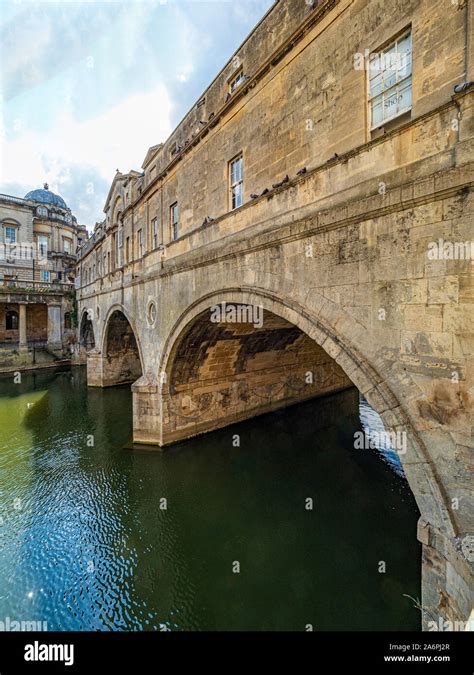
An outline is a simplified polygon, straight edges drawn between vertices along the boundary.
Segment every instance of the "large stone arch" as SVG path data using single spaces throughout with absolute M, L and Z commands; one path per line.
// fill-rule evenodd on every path
M 425 609 L 422 613 L 425 628 L 433 616 L 440 616 L 448 620 L 465 620 L 469 615 L 472 604 L 472 572 L 465 549 L 465 542 L 469 540 L 459 523 L 453 510 L 451 500 L 436 468 L 436 463 L 429 446 L 424 437 L 424 420 L 416 418 L 417 403 L 423 395 L 408 373 L 395 371 L 387 373 L 382 359 L 369 359 L 358 346 L 364 344 L 359 326 L 331 301 L 323 300 L 318 306 L 318 312 L 295 300 L 261 288 L 241 286 L 214 291 L 200 297 L 179 313 L 163 341 L 158 360 L 159 366 L 156 376 L 148 373 L 134 384 L 134 441 L 166 445 L 159 435 L 170 413 L 165 401 L 170 395 L 170 373 L 180 345 L 193 323 L 210 307 L 219 303 L 237 303 L 245 305 L 257 305 L 298 328 L 311 339 L 335 361 L 383 419 L 387 430 L 405 432 L 407 437 L 407 452 L 400 456 L 409 484 L 417 502 L 421 515 L 417 535 L 423 546 L 422 569 L 422 602 Z M 448 431 L 437 432 L 445 434 L 448 447 L 450 442 Z
M 158 375 L 162 391 L 166 391 L 169 382 L 170 368 L 184 334 L 193 321 L 212 306 L 222 302 L 249 305 L 261 305 L 263 309 L 284 319 L 314 340 L 342 369 L 351 381 L 381 416 L 387 428 L 394 431 L 406 430 L 408 439 L 407 452 L 400 457 L 421 513 L 429 513 L 432 525 L 442 528 L 449 536 L 455 536 L 457 532 L 447 496 L 438 477 L 435 466 L 413 420 L 395 394 L 390 384 L 378 371 L 377 365 L 371 363 L 361 354 L 350 335 L 341 333 L 341 322 L 335 327 L 331 324 L 329 316 L 322 310 L 316 315 L 292 299 L 284 299 L 264 289 L 239 287 L 221 290 L 206 294 L 190 305 L 177 319 L 163 344 Z M 410 386 L 408 375 L 403 383 L 406 388 Z

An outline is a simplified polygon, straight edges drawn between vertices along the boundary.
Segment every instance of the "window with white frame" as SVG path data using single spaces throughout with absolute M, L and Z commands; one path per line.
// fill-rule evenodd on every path
M 232 77 L 232 78 L 229 82 L 229 93 L 233 93 L 242 83 L 244 81 L 245 77 L 243 73 L 243 69 L 240 69 L 236 75 Z
M 411 110 L 412 104 L 412 40 L 411 28 L 381 51 L 370 55 L 368 64 L 369 82 L 370 127 L 373 129 Z
M 172 239 L 174 240 L 178 239 L 179 235 L 179 214 L 178 203 L 176 202 L 170 206 L 170 217 L 171 231 Z
M 17 228 L 12 226 L 6 226 L 5 229 L 5 243 L 9 243 L 12 244 L 16 243 L 17 239 Z
M 239 207 L 243 204 L 243 159 L 242 155 L 240 155 L 233 159 L 229 164 L 229 173 L 231 210 L 233 210 Z

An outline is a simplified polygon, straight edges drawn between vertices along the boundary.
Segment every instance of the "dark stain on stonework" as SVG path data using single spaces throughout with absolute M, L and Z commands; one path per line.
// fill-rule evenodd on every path
M 446 424 L 465 412 L 469 405 L 469 398 L 468 393 L 462 390 L 454 391 L 442 383 L 438 383 L 434 389 L 433 395 L 427 400 L 418 402 L 418 409 L 421 416 L 425 419 L 430 420 L 434 420 L 442 425 Z
M 248 359 L 259 353 L 284 350 L 298 339 L 302 334 L 301 330 L 281 319 L 278 327 L 264 329 L 254 328 L 252 324 L 242 324 L 214 323 L 210 322 L 207 311 L 191 328 L 182 340 L 175 357 L 171 381 L 172 386 L 199 379 L 199 371 L 209 354 L 209 350 L 214 347 L 220 342 L 239 341 L 238 351 L 233 366 L 234 374 L 245 372 Z M 251 326 L 251 333 L 242 332 L 242 327 Z M 264 313 L 264 326 L 266 322 L 267 313 Z

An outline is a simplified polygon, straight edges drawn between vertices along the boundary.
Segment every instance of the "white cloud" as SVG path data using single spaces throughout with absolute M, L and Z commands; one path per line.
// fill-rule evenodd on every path
M 171 101 L 165 86 L 160 84 L 152 91 L 131 96 L 99 116 L 82 122 L 77 122 L 69 111 L 63 111 L 56 120 L 53 128 L 46 134 L 26 130 L 13 140 L 3 139 L 2 148 L 2 174 L 8 166 L 8 181 L 40 186 L 47 179 L 52 188 L 63 180 L 68 166 L 79 165 L 91 165 L 105 178 L 111 180 L 118 167 L 123 173 L 133 168 L 139 170 L 148 147 L 166 139 L 171 131 Z

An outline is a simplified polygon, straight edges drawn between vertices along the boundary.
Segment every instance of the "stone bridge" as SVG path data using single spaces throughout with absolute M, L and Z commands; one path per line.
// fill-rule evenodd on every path
M 423 546 L 423 617 L 425 628 L 432 617 L 466 621 L 471 612 L 473 587 L 473 471 L 474 299 L 472 227 L 474 213 L 472 152 L 474 137 L 472 86 L 452 95 L 452 78 L 462 80 L 462 70 L 451 75 L 426 97 L 421 66 L 416 76 L 416 32 L 413 28 L 414 100 L 411 118 L 367 136 L 362 84 L 360 105 L 350 98 L 350 123 L 335 122 L 339 135 L 320 136 L 311 161 L 291 135 L 257 137 L 258 98 L 277 102 L 265 121 L 268 129 L 286 119 L 285 106 L 290 106 L 293 128 L 298 127 L 298 110 L 287 95 L 295 72 L 310 69 L 297 50 L 330 45 L 333 24 L 351 34 L 337 58 L 350 60 L 350 54 L 362 46 L 363 35 L 351 33 L 352 15 L 360 5 L 362 24 L 370 34 L 369 45 L 377 45 L 360 2 L 328 2 L 298 40 L 294 31 L 308 17 L 293 16 L 281 30 L 282 57 L 276 54 L 267 69 L 249 78 L 238 97 L 226 100 L 188 145 L 178 146 L 175 138 L 186 135 L 187 118 L 165 145 L 150 147 L 141 173 L 116 174 L 105 207 L 107 217 L 83 253 L 79 269 L 80 342 L 87 357 L 88 385 L 104 387 L 129 382 L 133 389 L 133 442 L 161 447 L 303 400 L 354 385 L 382 417 L 387 431 L 402 433 L 408 442 L 399 455 L 421 515 L 417 535 Z M 265 154 L 265 168 L 252 158 L 245 176 L 243 205 L 226 208 L 226 166 L 243 145 L 243 161 L 254 145 Z M 415 26 L 434 10 L 429 3 L 397 2 Z M 434 43 L 447 28 L 434 22 L 426 39 Z M 224 183 L 222 200 L 208 173 L 213 170 Z M 264 21 L 281 25 L 279 2 Z M 330 105 L 332 92 L 314 102 L 318 110 Z M 385 24 L 377 25 L 381 44 L 391 34 Z M 223 71 L 223 87 L 233 66 L 230 61 Z M 215 167 L 224 147 L 224 169 Z M 252 35 L 239 52 L 243 60 Z M 205 94 L 211 99 L 219 77 Z M 181 232 L 175 219 L 179 200 Z

